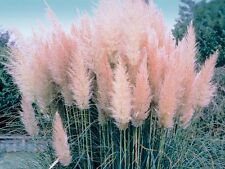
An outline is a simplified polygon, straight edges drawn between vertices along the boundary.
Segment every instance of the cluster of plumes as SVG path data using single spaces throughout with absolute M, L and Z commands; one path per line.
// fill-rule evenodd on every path
M 53 25 L 53 30 L 49 33 L 44 33 L 40 36 L 33 36 L 33 40 L 25 45 L 23 44 L 12 50 L 13 57 L 9 69 L 21 91 L 24 97 L 32 101 L 35 100 L 44 112 L 56 95 L 55 92 L 60 91 L 67 105 L 71 105 L 75 104 L 79 109 L 88 109 L 90 104 L 90 98 L 96 103 L 99 113 L 99 121 L 102 123 L 109 118 L 113 118 L 115 122 L 120 129 L 125 129 L 130 122 L 137 127 L 143 124 L 148 117 L 152 109 L 155 109 L 161 125 L 168 128 L 173 127 L 175 116 L 182 122 L 183 126 L 187 126 L 190 122 L 196 109 L 207 106 L 215 93 L 215 87 L 211 82 L 217 57 L 217 54 L 212 55 L 205 63 L 200 71 L 196 71 L 195 64 L 196 48 L 194 28 L 191 23 L 186 35 L 176 47 L 175 42 L 166 27 L 161 13 L 152 2 L 148 4 L 141 0 L 102 0 L 95 11 L 93 17 L 82 16 L 79 24 L 72 24 L 70 33 L 65 33 L 51 12 L 50 15 Z

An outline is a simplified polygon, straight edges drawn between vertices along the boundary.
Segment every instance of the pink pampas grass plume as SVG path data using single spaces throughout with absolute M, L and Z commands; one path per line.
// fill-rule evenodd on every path
M 166 53 L 165 49 L 161 48 L 162 49 L 158 49 L 157 43 L 158 43 L 155 33 L 152 33 L 148 40 L 149 42 L 147 49 L 148 58 L 148 65 L 149 79 L 150 85 L 152 89 L 153 99 L 154 102 L 158 102 L 160 91 L 161 86 L 164 78 L 167 60 L 168 59 L 168 55 Z
M 167 45 L 168 44 L 164 44 L 168 41 L 165 41 L 165 37 L 167 30 L 164 19 L 163 15 L 159 9 L 157 7 L 153 1 L 150 1 L 149 4 L 149 19 L 148 19 L 150 23 L 150 24 L 149 28 L 150 27 L 155 31 L 158 41 L 158 45 L 160 48 Z
M 131 90 L 128 78 L 128 75 L 122 62 L 120 58 L 114 73 L 113 89 L 112 96 L 111 105 L 112 117 L 114 118 L 117 125 L 121 130 L 126 129 L 128 126 L 128 124 L 131 119 L 131 112 L 132 108 L 131 104 L 132 100 Z
M 27 132 L 30 136 L 37 136 L 39 131 L 39 129 L 37 121 L 35 117 L 35 113 L 33 108 L 32 106 L 32 102 L 27 99 L 27 98 L 23 96 L 22 99 L 22 111 L 20 112 L 21 118 Z
M 118 50 L 119 46 L 121 46 L 121 41 L 122 31 L 121 27 L 122 19 L 123 12 L 122 14 L 122 2 L 117 0 L 113 1 L 103 1 L 105 0 L 101 1 L 100 2 L 96 11 L 95 12 L 95 19 L 93 20 L 94 24 L 94 37 L 93 37 L 97 44 L 98 44 L 106 50 L 108 55 L 110 55 L 116 51 Z
M 73 95 L 72 95 L 76 105 L 77 105 L 79 109 L 83 110 L 84 109 L 88 109 L 89 107 L 89 101 L 91 97 L 92 94 L 91 89 L 92 81 L 90 75 L 86 66 L 84 62 L 84 59 L 80 52 L 79 47 L 74 53 L 71 59 L 71 63 L 69 73 L 70 80 L 70 84 L 69 85 Z
M 195 60 L 196 53 L 196 49 L 195 34 L 194 29 L 192 23 L 188 28 L 187 34 L 178 45 L 177 49 L 179 53 L 178 52 L 179 58 L 179 62 L 181 62 L 180 74 L 179 76 L 183 77 L 181 83 L 183 90 L 183 91 L 179 93 L 181 94 L 180 117 L 181 121 L 185 127 L 188 126 L 189 123 L 193 115 L 194 111 L 194 80 L 196 75 L 195 70 L 195 66 L 196 58 Z
M 101 118 L 105 116 L 106 118 L 110 116 L 110 108 L 109 110 L 110 104 L 110 93 L 112 93 L 113 74 L 112 70 L 109 63 L 107 55 L 103 54 L 100 59 L 98 64 L 96 68 L 96 73 L 98 90 L 97 97 L 99 110 L 102 115 L 103 116 L 98 116 L 100 117 L 99 121 L 104 122 L 104 118 L 102 121 Z
M 133 65 L 137 65 L 137 64 L 140 59 L 141 48 L 142 48 L 145 41 L 146 41 L 146 37 L 147 31 L 150 25 L 148 24 L 150 23 L 149 14 L 150 14 L 149 7 L 144 1 L 140 1 L 126 0 L 127 1 L 122 1 L 122 13 L 123 13 L 122 17 L 122 21 L 120 24 L 122 30 L 123 36 L 123 44 L 126 55 L 129 61 L 129 64 Z
M 70 152 L 70 148 L 69 147 L 67 135 L 63 127 L 62 121 L 60 116 L 58 112 L 56 112 L 53 125 L 53 146 L 55 150 L 57 156 L 60 162 L 63 166 L 67 166 L 71 163 L 72 159 Z
M 147 56 L 146 53 L 142 60 L 142 62 L 139 67 L 139 69 L 137 73 L 136 82 L 133 91 L 133 105 L 132 122 L 134 126 L 140 126 L 143 122 L 148 116 L 149 114 L 148 109 L 150 105 L 151 99 L 151 90 L 149 84 L 147 66 Z
M 174 66 L 176 63 L 176 57 L 172 56 L 171 57 L 168 61 L 167 70 L 164 80 L 160 89 L 160 93 L 159 97 L 158 106 L 159 107 L 158 114 L 160 123 L 165 127 L 169 128 L 173 127 L 173 119 L 176 113 L 177 108 L 179 104 L 179 94 L 182 90 L 180 83 L 180 77 L 177 76 L 179 71 L 180 71 L 179 66 Z
M 34 34 L 31 40 L 27 40 L 23 42 L 22 41 L 17 44 L 19 45 L 12 49 L 11 56 L 11 60 L 9 66 L 8 66 L 10 74 L 12 74 L 15 82 L 19 88 L 22 94 L 28 98 L 33 101 L 37 101 L 38 104 L 43 112 L 44 112 L 46 108 L 52 100 L 53 96 L 53 88 L 47 62 L 47 56 L 48 44 L 41 38 L 37 38 Z
M 30 73 L 32 69 L 31 64 L 31 58 L 33 55 L 34 51 L 32 47 L 28 48 L 26 46 L 27 44 L 22 42 L 22 44 L 19 42 L 18 46 L 14 48 L 11 49 L 11 56 L 9 64 L 8 63 L 7 67 L 9 74 L 11 74 L 15 83 L 18 87 L 23 96 L 27 96 L 25 97 L 30 99 L 28 100 L 34 100 L 34 92 L 35 94 L 34 82 L 33 80 L 34 78 Z
M 158 113 L 159 119 L 161 124 L 165 127 L 171 128 L 173 125 L 173 118 L 175 114 L 177 106 L 176 88 L 177 87 L 175 83 L 176 83 L 171 74 L 170 75 L 166 75 L 166 76 L 161 89 L 159 99 L 159 108 Z
M 41 39 L 37 39 L 33 41 L 36 43 L 36 47 L 35 52 L 31 59 L 31 65 L 32 69 L 30 71 L 30 76 L 34 77 L 33 78 L 35 100 L 36 100 L 38 104 L 42 111 L 43 112 L 45 112 L 47 107 L 49 106 L 54 98 L 54 88 L 50 74 L 48 67 L 47 58 L 47 54 L 48 46 L 47 42 L 46 42 Z
M 59 23 L 51 10 L 48 10 L 48 12 L 49 18 L 52 23 L 53 29 L 51 36 L 48 38 L 50 39 L 48 43 L 49 43 L 48 57 L 47 62 L 48 60 L 48 66 L 52 78 L 55 83 L 60 86 L 61 92 L 64 98 L 65 102 L 65 104 L 70 105 L 72 104 L 72 93 L 69 89 L 68 84 L 69 83 L 68 70 L 70 62 L 70 59 L 74 50 L 76 44 L 72 42 L 74 42 L 70 36 L 64 32 L 60 24 Z
M 216 90 L 216 88 L 212 83 L 212 78 L 213 76 L 216 63 L 218 54 L 216 53 L 215 53 L 207 60 L 206 61 L 203 67 L 199 73 L 197 75 L 194 82 L 195 89 L 194 94 L 195 92 L 195 106 L 202 107 L 206 107 L 210 102 Z

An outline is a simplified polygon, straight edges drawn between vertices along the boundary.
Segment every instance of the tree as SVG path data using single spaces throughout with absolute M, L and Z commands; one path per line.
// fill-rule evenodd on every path
M 217 66 L 221 66 L 225 65 L 225 22 L 225 0 L 213 0 L 209 1 L 203 0 L 196 3 L 192 0 L 180 0 L 184 4 L 180 5 L 179 18 L 173 30 L 173 34 L 177 41 L 182 39 L 186 31 L 187 26 L 192 19 L 195 28 L 196 34 L 197 46 L 199 51 L 199 55 L 198 59 L 201 63 L 205 61 L 205 59 L 209 57 L 209 55 L 216 51 L 219 51 L 219 56 Z
M 187 26 L 193 19 L 193 11 L 196 5 L 196 3 L 192 0 L 181 0 L 181 4 L 182 3 L 179 7 L 179 17 L 176 21 L 176 23 L 173 30 L 172 29 L 173 34 L 177 41 L 180 41 L 183 37 L 185 33 L 187 30 Z

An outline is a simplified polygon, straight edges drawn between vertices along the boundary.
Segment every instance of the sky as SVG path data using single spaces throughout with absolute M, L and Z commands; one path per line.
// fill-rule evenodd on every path
M 40 22 L 44 24 L 47 23 L 46 12 L 46 6 L 43 0 L 0 0 L 0 27 L 7 29 L 17 29 L 24 34 L 27 35 L 31 34 L 33 28 L 34 30 Z M 99 0 L 46 0 L 51 9 L 53 10 L 57 17 L 65 28 L 66 30 L 75 19 L 78 14 L 79 13 L 87 12 L 91 14 L 95 5 Z M 163 13 L 167 24 L 170 29 L 175 24 L 175 20 L 178 16 L 178 12 L 179 0 L 154 0 L 157 5 Z

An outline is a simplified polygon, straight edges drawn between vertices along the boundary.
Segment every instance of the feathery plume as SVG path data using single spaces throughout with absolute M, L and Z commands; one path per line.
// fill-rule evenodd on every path
M 147 55 L 145 54 L 139 67 L 139 70 L 137 74 L 135 86 L 133 90 L 133 105 L 132 122 L 134 126 L 140 126 L 143 122 L 148 116 L 149 112 L 148 111 L 149 105 L 150 107 L 151 97 L 151 90 L 149 84 L 147 68 Z
M 146 35 L 149 25 L 149 16 L 148 5 L 143 1 L 139 1 L 125 0 L 127 1 L 123 1 L 122 6 L 123 9 L 122 22 L 120 23 L 123 35 L 122 40 L 123 40 L 123 44 L 126 55 L 129 61 L 129 64 L 133 65 L 137 65 L 137 64 L 139 60 L 142 46 L 144 43 L 146 39 Z M 129 28 L 129 30 L 126 29 Z
M 150 42 L 149 41 L 149 45 L 147 49 L 148 57 L 148 65 L 149 79 L 150 85 L 152 88 L 153 98 L 154 102 L 158 102 L 160 91 L 161 86 L 164 78 L 166 66 L 166 62 L 168 58 L 168 57 L 164 49 L 157 49 L 157 41 L 153 39 L 157 38 L 156 37 L 152 39 L 154 40 Z M 154 33 L 153 36 L 154 37 Z
M 180 100 L 181 104 L 179 110 L 180 108 L 180 115 L 181 123 L 182 121 L 184 127 L 187 127 L 193 115 L 194 111 L 194 83 L 193 85 L 196 74 L 195 71 L 195 66 L 196 58 L 195 60 L 196 53 L 196 49 L 195 34 L 194 29 L 192 23 L 188 28 L 187 34 L 178 45 L 177 49 L 179 57 L 178 59 L 177 59 L 180 65 L 180 69 L 179 73 L 180 73 L 179 77 L 183 77 L 181 83 L 183 90 L 184 91 L 180 92 L 181 98 Z
M 168 61 L 167 70 L 164 80 L 161 87 L 160 92 L 158 104 L 159 109 L 158 112 L 159 120 L 161 124 L 165 127 L 169 128 L 173 127 L 173 119 L 176 112 L 178 106 L 179 92 L 181 91 L 181 87 L 179 81 L 180 81 L 180 77 L 177 76 L 179 71 L 179 66 L 174 66 L 176 62 L 176 57 L 172 56 L 170 57 Z
M 31 56 L 33 56 L 33 50 L 30 48 L 26 48 L 27 43 L 26 45 L 25 43 L 23 44 L 19 44 L 18 47 L 12 48 L 11 51 L 11 56 L 9 64 L 8 63 L 7 67 L 9 74 L 11 74 L 15 83 L 18 87 L 23 96 L 27 96 L 25 97 L 30 99 L 28 100 L 34 100 L 34 94 L 35 92 L 34 83 L 33 79 L 36 77 L 31 76 L 30 73 L 32 69 L 30 62 L 31 62 Z
M 122 130 L 127 128 L 128 124 L 131 119 L 131 108 L 132 110 L 131 101 L 132 101 L 131 90 L 130 85 L 128 80 L 128 76 L 124 66 L 122 63 L 121 59 L 119 59 L 119 62 L 115 70 L 114 75 L 113 88 L 111 104 L 112 117 L 114 118 L 118 127 Z
M 78 47 L 77 49 L 74 53 L 71 59 L 71 63 L 69 72 L 70 82 L 70 88 L 73 94 L 73 99 L 75 100 L 75 104 L 80 108 L 78 109 L 88 109 L 89 107 L 89 101 L 91 97 L 92 93 L 91 92 L 91 85 L 92 81 L 90 75 L 84 62 L 84 58 L 83 58 L 79 49 Z
M 49 36 L 49 41 L 48 60 L 47 58 L 48 63 L 48 67 L 52 78 L 55 83 L 60 86 L 62 95 L 63 95 L 66 104 L 71 105 L 72 103 L 72 94 L 68 87 L 69 79 L 68 74 L 68 70 L 70 62 L 71 57 L 76 44 L 74 44 L 72 39 L 69 35 L 64 32 L 57 20 L 52 11 L 48 11 L 49 13 L 49 17 L 52 22 L 53 27 L 54 29 L 50 37 Z
M 13 77 L 15 82 L 19 88 L 22 94 L 31 100 L 35 100 L 38 104 L 43 112 L 44 112 L 47 106 L 49 105 L 53 98 L 53 87 L 47 64 L 47 56 L 46 51 L 47 53 L 48 46 L 47 42 L 44 42 L 43 39 L 39 38 L 33 34 L 33 38 L 28 41 L 20 42 L 19 46 L 12 49 L 11 55 L 11 59 L 10 63 L 8 67 L 10 73 Z
M 103 54 L 100 59 L 98 64 L 96 68 L 97 83 L 98 89 L 98 95 L 97 93 L 99 111 L 102 112 L 102 117 L 106 117 L 110 115 L 110 109 L 109 111 L 110 103 L 110 93 L 112 93 L 112 87 L 113 77 L 113 73 L 109 63 L 107 55 Z M 102 122 L 105 120 L 101 120 Z
M 116 51 L 117 51 L 121 44 L 122 28 L 121 30 L 122 17 L 123 13 L 122 12 L 122 7 L 121 9 L 122 2 L 118 0 L 114 0 L 116 1 L 100 1 L 97 10 L 95 11 L 94 28 L 94 37 L 93 37 L 97 44 L 99 44 L 102 48 L 106 49 L 108 55 L 110 55 Z
M 31 101 L 25 97 L 23 95 L 22 100 L 22 111 L 20 112 L 21 118 L 27 132 L 30 136 L 37 136 L 39 131 L 39 129 L 37 121 L 35 117 L 35 113 L 33 108 L 32 105 Z
M 53 129 L 53 146 L 55 150 L 57 156 L 60 162 L 63 166 L 68 166 L 71 162 L 72 158 L 70 154 L 70 149 L 69 147 L 67 135 L 63 127 L 62 121 L 60 116 L 58 112 L 56 112 L 54 120 Z
M 207 60 L 206 61 L 203 67 L 199 73 L 197 75 L 194 82 L 195 89 L 194 94 L 195 92 L 195 106 L 204 107 L 206 107 L 210 102 L 216 90 L 216 88 L 211 82 L 213 76 L 218 54 L 216 53 L 215 53 Z
M 33 78 L 33 84 L 35 100 L 37 100 L 37 102 L 43 113 L 44 112 L 46 111 L 47 106 L 49 106 L 54 98 L 54 88 L 50 74 L 48 67 L 47 58 L 47 54 L 48 46 L 47 42 L 43 42 L 43 40 L 39 39 L 37 39 L 33 41 L 36 45 L 37 46 L 35 50 L 34 54 L 31 59 L 31 63 L 30 63 L 32 68 L 30 71 L 30 76 L 34 77 Z

